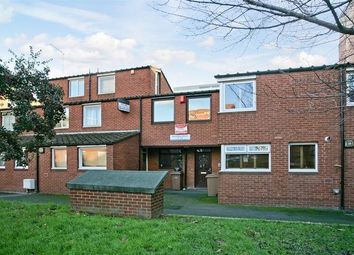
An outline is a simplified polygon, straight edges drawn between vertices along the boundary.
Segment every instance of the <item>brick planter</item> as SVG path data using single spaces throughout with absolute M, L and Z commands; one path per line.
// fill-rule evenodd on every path
M 135 216 L 145 218 L 150 218 L 159 217 L 163 211 L 163 197 L 164 193 L 163 182 L 167 175 L 167 172 L 113 171 L 89 171 L 84 174 L 69 182 L 67 185 L 70 190 L 70 199 L 72 207 L 75 211 L 86 212 L 96 214 L 112 215 L 117 216 Z

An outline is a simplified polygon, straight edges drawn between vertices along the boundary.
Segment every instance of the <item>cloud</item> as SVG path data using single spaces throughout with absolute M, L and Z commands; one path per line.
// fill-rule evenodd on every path
M 10 21 L 14 13 L 14 9 L 10 6 L 4 2 L 0 2 L 0 23 L 6 23 Z
M 214 37 L 210 36 L 208 37 L 200 43 L 201 46 L 206 48 L 210 48 L 210 47 L 214 46 L 215 42 Z
M 279 68 L 296 67 L 305 66 L 318 65 L 322 65 L 326 63 L 327 61 L 326 57 L 322 55 L 314 54 L 310 54 L 303 51 L 301 51 L 301 52 L 294 56 L 290 55 L 277 56 L 272 58 L 270 62 L 274 67 Z
M 20 3 L 11 5 L 12 10 L 17 13 L 28 16 L 43 20 L 61 24 L 72 29 L 77 30 L 83 32 L 88 32 L 97 31 L 99 26 L 106 22 L 110 20 L 110 17 L 97 12 L 89 11 L 82 9 L 76 8 L 41 2 L 33 2 L 26 4 Z
M 137 44 L 134 38 L 126 38 L 120 39 L 102 32 L 89 35 L 84 37 L 68 35 L 59 37 L 52 38 L 46 34 L 39 34 L 29 39 L 24 33 L 13 37 L 5 38 L 1 43 L 7 47 L 11 47 L 15 52 L 28 53 L 29 46 L 33 46 L 34 50 L 42 50 L 42 57 L 45 59 L 54 59 L 50 64 L 51 68 L 51 77 L 75 74 L 88 72 L 89 70 L 96 71 L 99 67 L 100 71 L 107 70 L 117 69 L 118 64 L 120 69 L 123 66 L 129 66 L 134 60 L 134 54 Z
M 158 49 L 153 52 L 152 61 L 161 64 L 166 64 L 171 62 L 172 61 L 178 61 L 189 65 L 194 63 L 196 59 L 196 54 L 192 51 L 182 50 L 162 49 Z

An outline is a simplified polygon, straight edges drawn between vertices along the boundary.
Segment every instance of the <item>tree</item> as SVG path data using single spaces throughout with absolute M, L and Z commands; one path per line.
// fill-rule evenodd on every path
M 13 57 L 7 61 L 0 60 L 0 95 L 2 100 L 6 99 L 9 103 L 8 107 L 15 119 L 13 126 L 13 130 L 7 129 L 1 125 L 0 130 L 0 152 L 3 160 L 16 160 L 21 164 L 26 164 L 29 152 L 36 152 L 38 148 L 45 145 L 55 134 L 53 130 L 55 126 L 60 120 L 64 118 L 63 97 L 64 94 L 61 88 L 50 83 L 48 76 L 50 70 L 47 65 L 49 61 L 44 61 L 40 60 L 40 51 L 35 53 L 31 47 L 29 56 L 21 55 L 17 55 L 11 51 Z
M 192 28 L 195 34 L 203 34 L 212 32 L 221 34 L 225 39 L 228 38 L 235 42 L 239 42 L 259 36 L 264 35 L 263 40 L 268 40 L 274 42 L 278 45 L 293 43 L 294 39 L 300 43 L 300 47 L 311 46 L 328 41 L 330 34 L 338 34 L 343 37 L 354 35 L 353 4 L 352 0 L 286 0 L 280 1 L 274 0 L 270 1 L 266 0 L 168 0 L 157 5 L 156 9 L 180 18 L 185 22 L 189 22 L 188 27 Z

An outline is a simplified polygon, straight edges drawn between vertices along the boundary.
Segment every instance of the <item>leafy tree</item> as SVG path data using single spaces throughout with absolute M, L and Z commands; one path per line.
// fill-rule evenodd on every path
M 28 56 L 24 55 L 17 55 L 10 51 L 14 57 L 7 61 L 0 60 L 0 99 L 7 99 L 9 103 L 8 107 L 14 116 L 16 121 L 13 125 L 13 130 L 8 130 L 1 126 L 0 129 L 0 151 L 3 160 L 18 160 L 19 163 L 26 165 L 28 152 L 36 152 L 38 148 L 45 145 L 55 134 L 53 130 L 55 126 L 65 115 L 63 105 L 63 90 L 59 87 L 50 83 L 48 76 L 50 70 L 48 66 L 48 61 L 42 61 L 40 58 L 41 51 L 35 52 L 30 46 L 30 52 Z

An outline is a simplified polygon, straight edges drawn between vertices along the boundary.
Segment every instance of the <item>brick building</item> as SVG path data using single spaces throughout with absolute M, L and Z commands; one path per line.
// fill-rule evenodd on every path
M 218 195 L 220 203 L 261 204 L 312 207 L 354 207 L 354 174 L 353 163 L 354 149 L 350 148 L 354 133 L 354 100 L 352 92 L 354 87 L 353 64 L 339 65 L 220 75 L 215 76 L 219 86 L 206 86 L 210 89 L 173 93 L 162 71 L 150 66 L 54 79 L 53 83 L 62 87 L 65 93 L 64 103 L 67 108 L 67 119 L 58 123 L 55 138 L 39 157 L 32 155 L 28 166 L 22 167 L 12 161 L 0 162 L 0 190 L 23 191 L 22 179 L 36 179 L 40 193 L 67 193 L 66 183 L 84 171 L 92 169 L 139 170 L 152 171 L 162 169 L 172 172 L 176 170 L 183 172 L 183 186 L 187 188 L 205 187 L 207 173 L 219 173 L 219 190 Z M 14 119 L 4 104 L 1 116 L 3 126 L 10 129 Z M 165 184 L 169 187 L 172 183 L 169 177 Z

